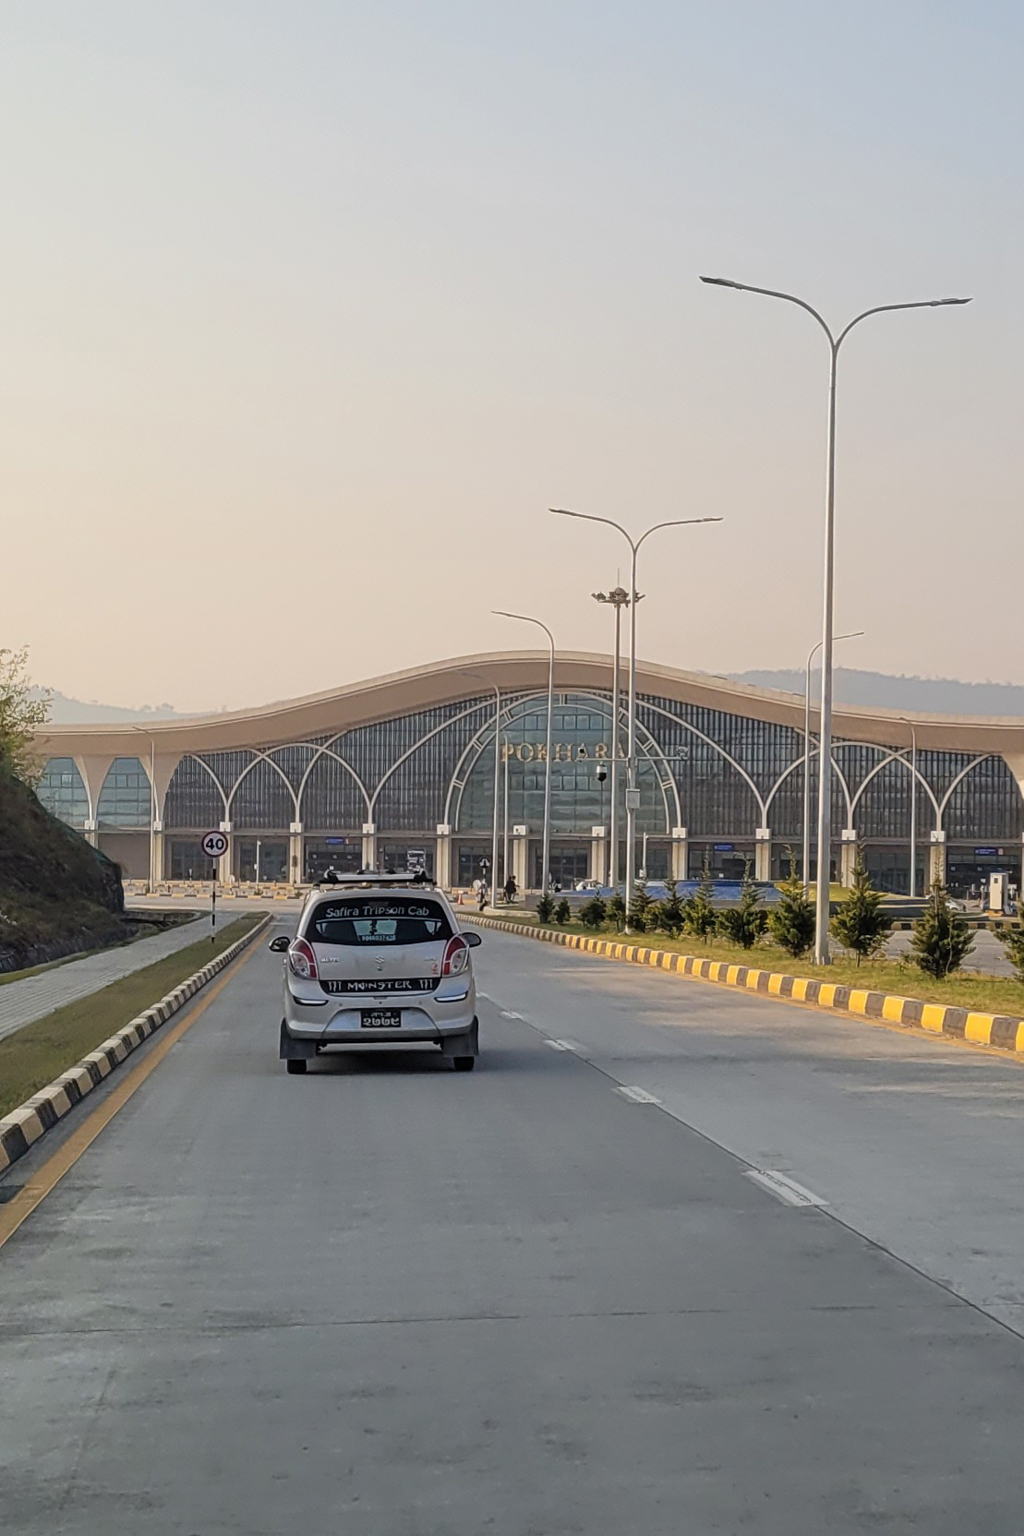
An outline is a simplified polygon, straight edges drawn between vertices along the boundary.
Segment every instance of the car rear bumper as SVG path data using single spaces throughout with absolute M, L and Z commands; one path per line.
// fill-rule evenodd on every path
M 446 1055 L 478 1055 L 478 1021 L 475 1016 L 460 1021 L 458 1025 L 434 1026 L 422 1028 L 406 1027 L 384 1029 L 363 1028 L 327 1029 L 318 1031 L 291 1027 L 287 1019 L 281 1021 L 279 1059 L 309 1059 L 329 1048 L 351 1049 L 395 1046 L 405 1044 L 439 1044 Z

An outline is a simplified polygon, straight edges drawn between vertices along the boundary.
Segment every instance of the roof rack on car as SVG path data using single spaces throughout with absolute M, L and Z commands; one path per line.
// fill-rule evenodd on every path
M 411 885 L 419 887 L 426 886 L 433 886 L 437 883 L 422 870 L 383 870 L 364 869 L 353 873 L 341 873 L 329 868 L 316 882 L 318 887 L 331 887 L 342 886 L 346 887 L 390 885 L 394 886 Z

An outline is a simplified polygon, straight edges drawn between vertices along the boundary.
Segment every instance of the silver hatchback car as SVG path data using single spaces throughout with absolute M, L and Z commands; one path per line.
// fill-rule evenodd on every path
M 414 1043 L 436 1043 L 458 1071 L 471 1071 L 478 1053 L 478 1025 L 471 950 L 482 942 L 477 932 L 462 933 L 447 898 L 420 874 L 371 874 L 340 876 L 315 888 L 305 901 L 293 940 L 281 935 L 270 942 L 270 949 L 285 955 L 280 1052 L 289 1073 L 305 1073 L 307 1062 L 331 1047 L 375 1047 Z

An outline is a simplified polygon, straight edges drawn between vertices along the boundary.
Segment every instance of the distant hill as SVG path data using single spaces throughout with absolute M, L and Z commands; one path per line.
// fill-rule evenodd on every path
M 839 667 L 834 674 L 837 703 L 938 714 L 1024 716 L 1024 686 L 1005 683 L 974 683 L 948 679 L 895 675 Z M 180 711 L 168 704 L 130 708 L 78 700 L 53 690 L 50 719 L 56 724 L 103 724 L 138 723 L 189 718 L 197 712 Z M 754 686 L 804 694 L 804 671 L 792 668 L 756 669 L 728 675 L 731 679 Z
M 187 715 L 174 709 L 172 705 L 147 706 L 136 709 L 83 701 L 68 697 L 58 691 L 52 690 L 50 718 L 54 724 L 95 724 L 144 723 L 159 720 L 187 718 Z M 43 690 L 33 689 L 33 695 L 38 698 Z
M 834 674 L 836 703 L 931 713 L 977 716 L 1024 716 L 1024 686 L 1005 683 L 972 683 L 949 679 L 885 674 L 855 669 L 837 668 Z M 756 669 L 729 675 L 732 679 L 752 686 L 782 690 L 803 695 L 805 684 L 804 670 L 783 668 L 767 670 Z

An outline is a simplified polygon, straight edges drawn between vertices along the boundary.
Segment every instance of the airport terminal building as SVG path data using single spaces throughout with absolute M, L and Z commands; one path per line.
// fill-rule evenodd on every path
M 214 870 L 199 846 L 205 831 L 223 829 L 228 847 L 215 872 L 221 881 L 305 883 L 325 871 L 421 862 L 445 886 L 469 886 L 490 861 L 497 808 L 499 880 L 510 870 L 522 889 L 541 885 L 548 654 L 522 651 L 468 656 L 257 709 L 134 726 L 48 725 L 39 732 L 45 767 L 38 793 L 44 804 L 109 854 L 131 876 L 164 881 L 209 879 Z M 780 878 L 802 845 L 805 746 L 803 699 L 644 662 L 638 666 L 639 837 L 645 835 L 649 877 L 698 875 L 706 858 L 717 875 Z M 898 715 L 891 711 L 844 708 L 835 710 L 831 872 L 848 880 L 858 853 L 881 888 L 908 889 L 912 800 L 916 801 L 917 890 L 939 875 L 954 893 L 966 893 L 999 868 L 1020 884 L 1024 803 L 1024 720 Z M 564 885 L 585 876 L 608 878 L 612 774 L 598 775 L 612 753 L 612 670 L 610 657 L 565 652 L 556 658 L 551 767 L 551 874 Z M 617 833 L 624 835 L 624 774 L 619 773 Z M 812 713 L 811 796 L 816 799 Z M 625 751 L 625 691 L 619 732 Z

